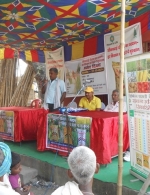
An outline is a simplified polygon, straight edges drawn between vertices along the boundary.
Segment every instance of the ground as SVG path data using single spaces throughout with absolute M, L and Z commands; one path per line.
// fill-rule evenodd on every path
M 54 183 L 43 180 L 42 178 L 38 176 L 39 177 L 37 177 L 30 182 L 31 188 L 30 192 L 33 192 L 34 194 L 35 195 L 51 195 L 52 192 L 59 187 L 59 186 Z
M 44 188 L 40 187 L 32 186 L 31 188 L 31 192 L 35 193 L 33 194 L 36 195 L 51 195 L 51 193 L 55 190 L 51 188 L 42 187 Z

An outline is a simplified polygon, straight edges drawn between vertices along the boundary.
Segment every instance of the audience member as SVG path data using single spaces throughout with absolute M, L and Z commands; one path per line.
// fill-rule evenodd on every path
M 19 193 L 15 192 L 11 187 L 9 183 L 10 182 L 6 182 L 7 178 L 4 181 L 4 177 L 7 177 L 7 175 L 10 171 L 11 161 L 12 161 L 11 157 L 11 153 L 10 149 L 8 145 L 2 142 L 0 142 L 0 195 L 19 195 Z
M 98 172 L 100 167 L 98 163 L 96 163 L 96 157 L 94 152 L 89 148 L 85 146 L 79 146 L 75 148 L 74 148 L 70 154 L 68 158 L 68 163 L 69 165 L 68 176 L 74 181 L 70 182 L 70 181 L 65 184 L 65 185 L 60 187 L 51 194 L 53 195 L 94 195 L 92 191 L 93 177 L 95 175 L 93 174 Z
M 21 195 L 32 195 L 32 193 L 30 193 L 30 186 L 26 185 L 22 186 L 19 174 L 21 171 L 21 159 L 19 155 L 13 152 L 11 153 L 12 155 L 12 159 L 11 170 L 11 174 L 9 176 L 9 180 L 11 185 L 13 189 Z

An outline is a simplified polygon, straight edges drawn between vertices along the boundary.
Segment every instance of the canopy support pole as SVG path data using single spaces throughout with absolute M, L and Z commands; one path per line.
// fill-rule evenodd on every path
M 124 54 L 125 36 L 125 32 L 124 34 L 125 28 L 125 0 L 122 0 L 121 3 L 121 27 L 120 34 L 121 32 L 120 39 L 120 75 L 119 92 L 119 129 L 118 146 L 118 150 L 119 154 L 118 159 L 118 173 L 117 190 L 117 195 L 122 195 L 122 178 L 123 160 L 123 88 L 124 70 Z

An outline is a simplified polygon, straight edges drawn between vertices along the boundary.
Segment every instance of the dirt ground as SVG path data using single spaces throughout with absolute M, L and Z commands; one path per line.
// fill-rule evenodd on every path
M 39 177 L 38 177 L 34 179 L 30 182 L 31 188 L 30 192 L 34 193 L 34 195 L 51 195 L 52 192 L 56 190 L 59 186 L 54 183 L 47 181 L 46 181 Z
M 51 195 L 51 193 L 55 190 L 51 188 L 42 187 L 44 188 L 40 187 L 32 186 L 31 188 L 31 192 L 35 193 L 33 194 L 36 195 Z

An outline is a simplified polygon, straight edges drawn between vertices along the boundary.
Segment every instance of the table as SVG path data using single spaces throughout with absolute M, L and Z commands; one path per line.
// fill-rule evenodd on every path
M 39 108 L 21 107 L 1 107 L 0 110 L 5 111 L 13 111 L 14 113 L 14 141 L 16 142 L 27 141 L 36 140 L 37 138 L 37 134 L 38 124 L 39 114 L 44 112 L 44 110 L 43 108 Z M 2 137 L 5 139 L 3 136 Z
M 85 111 L 83 112 L 73 113 L 70 115 L 77 116 L 81 116 L 92 117 L 91 133 L 90 138 L 91 136 L 90 143 L 90 147 L 95 153 L 97 158 L 97 162 L 101 164 L 106 164 L 111 163 L 111 161 L 112 157 L 118 155 L 118 113 L 107 112 L 101 111 Z M 37 148 L 39 151 L 50 150 L 46 148 L 46 120 L 47 112 L 44 112 L 39 114 L 39 122 L 37 136 Z M 123 117 L 124 122 L 123 131 L 123 151 L 127 151 L 126 150 L 129 146 L 129 136 L 128 127 L 127 114 L 124 114 Z M 62 152 L 59 152 L 60 155 L 66 155 Z

